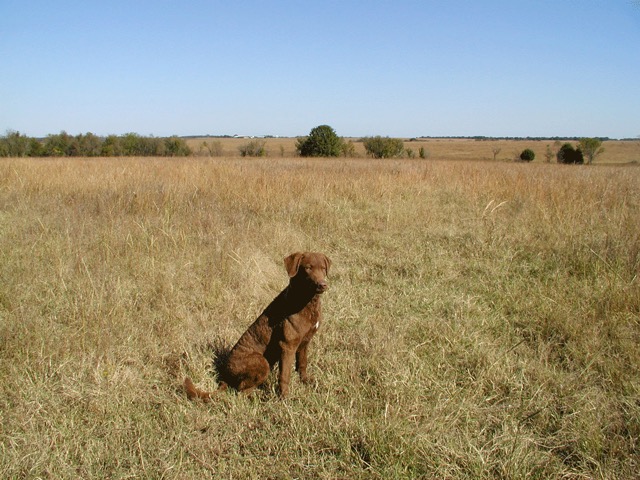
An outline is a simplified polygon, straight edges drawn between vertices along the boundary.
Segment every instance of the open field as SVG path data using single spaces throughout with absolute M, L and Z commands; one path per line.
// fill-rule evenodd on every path
M 411 149 L 416 158 L 421 147 L 425 149 L 429 160 L 494 160 L 493 149 L 501 149 L 496 156 L 496 160 L 503 161 L 512 161 L 519 156 L 524 149 L 529 148 L 535 152 L 536 156 L 534 163 L 546 163 L 545 153 L 548 145 L 555 155 L 560 146 L 552 140 L 487 140 L 431 138 L 413 140 L 405 139 L 404 144 L 406 149 Z M 596 159 L 596 164 L 617 164 L 640 163 L 640 139 L 636 141 L 621 141 L 613 140 L 603 142 L 604 153 Z M 224 156 L 239 156 L 239 147 L 253 140 L 249 138 L 194 138 L 186 141 L 195 153 L 201 152 L 204 141 L 209 144 L 218 142 Z M 269 157 L 293 157 L 296 153 L 296 138 L 267 138 L 255 140 L 264 141 Z M 354 138 L 345 140 L 354 142 L 356 156 L 365 157 L 366 153 L 362 143 Z M 575 146 L 578 142 L 566 140 Z M 557 163 L 554 155 L 551 163 Z
M 471 478 L 640 478 L 640 168 L 570 166 L 497 162 L 440 161 L 434 146 L 431 160 L 301 159 L 272 157 L 258 160 L 232 158 L 2 159 L 0 168 L 0 478 Z M 273 374 L 266 390 L 249 398 L 226 391 L 210 404 L 188 402 L 179 385 L 187 373 L 203 388 L 214 389 L 213 351 L 233 343 L 287 281 L 281 258 L 301 248 L 322 251 L 333 259 L 329 291 L 323 296 L 325 321 L 310 347 L 310 369 L 318 384 L 308 387 L 293 379 L 288 400 L 276 400 Z

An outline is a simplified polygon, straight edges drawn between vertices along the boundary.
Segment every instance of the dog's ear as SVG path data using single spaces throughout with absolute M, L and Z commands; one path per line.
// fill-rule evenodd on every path
M 290 277 L 294 277 L 297 274 L 299 266 L 303 256 L 303 252 L 296 252 L 284 258 L 285 267 Z
M 332 263 L 331 259 L 325 255 L 323 253 L 323 255 L 325 262 L 326 273 L 328 274 L 329 272 L 330 267 Z

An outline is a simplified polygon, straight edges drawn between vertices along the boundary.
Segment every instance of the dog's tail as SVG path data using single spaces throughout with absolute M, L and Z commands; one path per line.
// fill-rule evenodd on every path
M 199 399 L 206 403 L 210 401 L 215 392 L 207 392 L 198 388 L 192 381 L 190 377 L 186 377 L 184 381 L 184 386 L 188 400 L 192 400 Z M 218 390 L 226 390 L 228 384 L 222 382 Z
M 184 381 L 184 386 L 188 400 L 202 399 L 205 403 L 210 401 L 211 397 L 211 393 L 202 390 L 195 386 L 190 377 L 186 377 Z

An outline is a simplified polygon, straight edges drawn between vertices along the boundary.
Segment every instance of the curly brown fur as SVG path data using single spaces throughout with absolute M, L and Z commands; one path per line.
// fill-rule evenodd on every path
M 302 381 L 307 384 L 311 379 L 307 372 L 307 357 L 309 344 L 322 322 L 322 315 L 320 297 L 328 288 L 326 277 L 332 262 L 325 254 L 312 252 L 298 252 L 287 256 L 284 260 L 285 266 L 290 278 L 289 284 L 269 305 L 240 338 L 229 353 L 221 372 L 223 380 L 219 389 L 224 389 L 228 385 L 243 393 L 250 393 L 265 381 L 272 367 L 277 363 L 279 367 L 278 386 L 279 394 L 282 399 L 288 394 L 291 371 L 294 363 Z M 201 399 L 206 402 L 210 400 L 212 393 L 198 389 L 188 377 L 183 383 L 189 399 Z

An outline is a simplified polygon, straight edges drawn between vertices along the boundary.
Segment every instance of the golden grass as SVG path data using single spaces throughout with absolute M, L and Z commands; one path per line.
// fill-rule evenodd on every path
M 640 350 L 640 169 L 457 161 L 269 159 L 9 159 L 0 161 L 0 449 L 1 478 L 192 478 L 634 478 L 640 469 Z M 319 383 L 313 388 L 294 380 L 289 400 L 276 401 L 271 380 L 267 391 L 250 399 L 227 392 L 208 405 L 188 403 L 179 385 L 186 373 L 205 388 L 214 388 L 213 351 L 234 341 L 287 281 L 281 257 L 300 248 L 322 251 L 332 257 L 331 288 L 324 298 L 326 320 L 312 347 L 309 366 Z

